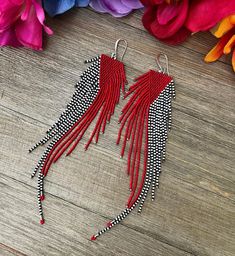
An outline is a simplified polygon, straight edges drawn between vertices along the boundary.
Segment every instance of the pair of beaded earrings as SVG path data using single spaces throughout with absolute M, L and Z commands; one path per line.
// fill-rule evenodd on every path
M 162 161 L 165 159 L 165 152 L 168 133 L 171 127 L 171 101 L 175 96 L 174 82 L 168 71 L 168 57 L 164 54 L 160 54 L 157 59 L 158 71 L 151 70 L 135 79 L 135 83 L 130 88 L 126 94 L 125 89 L 126 79 L 124 65 L 122 62 L 123 57 L 127 48 L 127 41 L 119 39 L 115 45 L 115 51 L 110 57 L 103 54 L 84 62 L 91 64 L 81 76 L 80 80 L 76 85 L 76 89 L 69 104 L 56 122 L 51 127 L 47 132 L 46 136 L 33 146 L 29 151 L 30 153 L 39 146 L 51 140 L 38 162 L 32 173 L 32 179 L 38 171 L 38 203 L 40 218 L 40 223 L 44 225 L 44 220 L 42 206 L 42 201 L 45 199 L 43 186 L 45 178 L 53 162 L 54 164 L 66 151 L 66 156 L 70 155 L 79 143 L 88 128 L 98 114 L 98 117 L 93 131 L 84 149 L 87 149 L 92 141 L 98 142 L 100 132 L 104 133 L 106 125 L 110 120 L 119 101 L 121 89 L 125 98 L 132 95 L 123 109 L 119 120 L 120 124 L 120 128 L 117 140 L 118 145 L 122 139 L 121 155 L 123 157 L 127 143 L 129 143 L 129 148 L 127 166 L 127 172 L 130 177 L 130 195 L 128 199 L 126 208 L 103 229 L 91 237 L 91 240 L 95 240 L 99 236 L 113 227 L 129 215 L 134 208 L 138 206 L 138 212 L 141 212 L 144 203 L 149 190 L 154 201 L 155 189 L 158 187 Z M 119 45 L 122 40 L 126 44 L 121 60 L 117 60 L 117 53 Z M 159 63 L 160 55 L 164 55 L 167 64 L 164 70 Z M 144 150 L 143 166 L 141 166 L 141 151 Z M 141 169 L 143 174 L 139 178 Z

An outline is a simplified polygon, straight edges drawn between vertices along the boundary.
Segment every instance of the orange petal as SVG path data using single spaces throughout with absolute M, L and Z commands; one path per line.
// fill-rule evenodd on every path
M 205 57 L 204 60 L 206 62 L 211 62 L 215 61 L 221 57 L 223 53 L 223 47 L 222 50 L 220 46 L 219 48 L 219 43 L 213 48 L 212 49 Z
M 235 49 L 233 50 L 232 59 L 232 64 L 233 70 L 235 73 Z
M 217 30 L 213 31 L 212 29 L 212 33 L 213 33 L 215 37 L 220 38 L 224 35 L 231 29 L 234 27 L 234 24 L 230 22 L 230 17 L 231 19 L 233 22 L 233 17 L 231 17 L 235 15 L 231 15 L 231 16 L 229 16 L 223 19 L 219 24 L 220 25 L 217 25 L 215 29 Z
M 218 22 L 215 26 L 210 29 L 210 31 L 215 37 L 216 35 L 215 34 L 219 27 L 222 21 Z
M 223 50 L 225 46 L 228 42 L 232 36 L 234 32 L 235 31 L 231 30 L 222 37 L 219 41 L 206 56 L 204 59 L 205 62 L 211 62 L 215 61 L 220 58 L 223 53 Z
M 229 54 L 234 46 L 235 46 L 235 35 L 233 35 L 227 43 L 224 48 L 223 53 L 225 54 Z
M 230 23 L 235 25 L 235 15 L 230 15 L 232 16 L 229 16 Z

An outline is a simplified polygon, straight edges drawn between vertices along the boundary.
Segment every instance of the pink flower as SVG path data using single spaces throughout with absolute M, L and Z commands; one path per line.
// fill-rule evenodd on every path
M 37 0 L 5 0 L 0 2 L 0 46 L 4 46 L 9 45 L 15 47 L 19 47 L 23 46 L 37 50 L 42 50 L 42 34 L 44 29 L 46 33 L 50 35 L 54 32 L 44 24 L 45 16 L 44 12 L 41 5 L 41 2 Z
M 233 0 L 198 0 L 196 1 L 191 1 L 191 2 L 187 19 L 185 25 L 190 31 L 194 33 L 200 31 L 205 31 L 209 30 L 213 27 L 220 21 L 224 18 L 230 15 L 235 14 L 235 1 Z
M 146 7 L 144 15 L 142 19 L 144 27 L 154 36 L 160 40 L 166 43 L 171 44 L 176 44 L 181 43 L 192 33 L 209 30 L 211 28 L 219 21 L 223 18 L 227 16 L 235 13 L 235 0 L 191 0 L 140 0 Z
M 143 24 L 146 29 L 154 36 L 158 39 L 166 43 L 171 44 L 177 44 L 183 42 L 191 33 L 184 25 L 187 18 L 189 6 L 189 0 L 176 1 L 154 0 L 142 0 L 142 3 L 147 7 L 142 19 Z

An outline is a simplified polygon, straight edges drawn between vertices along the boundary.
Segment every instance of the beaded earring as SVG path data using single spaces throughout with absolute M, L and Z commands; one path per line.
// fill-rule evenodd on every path
M 117 141 L 119 145 L 123 129 L 125 128 L 125 132 L 122 145 L 121 154 L 123 158 L 126 146 L 129 140 L 129 147 L 127 169 L 127 173 L 130 177 L 130 195 L 125 209 L 115 218 L 107 224 L 107 226 L 91 237 L 91 240 L 96 240 L 96 238 L 113 227 L 127 217 L 137 205 L 139 214 L 141 211 L 148 193 L 151 189 L 152 200 L 154 200 L 155 194 L 155 190 L 159 185 L 159 178 L 161 171 L 162 160 L 165 160 L 166 152 L 166 144 L 168 136 L 168 132 L 171 128 L 171 99 L 175 97 L 175 91 L 173 78 L 169 76 L 168 65 L 168 55 L 160 53 L 156 59 L 159 69 L 158 71 L 150 70 L 136 79 L 134 84 L 129 89 L 129 91 L 125 94 L 125 98 L 132 94 L 128 102 L 123 109 L 119 120 L 121 124 Z M 162 68 L 160 64 L 160 57 L 162 54 L 166 60 L 166 69 Z M 141 168 L 141 155 L 142 147 L 144 151 L 143 165 Z M 139 177 L 140 169 L 142 169 L 142 177 Z M 141 146 L 144 141 L 144 147 Z
M 50 140 L 49 144 L 39 160 L 32 173 L 31 177 L 33 178 L 38 171 L 38 203 L 40 218 L 40 223 L 44 225 L 44 220 L 42 206 L 42 201 L 45 199 L 43 186 L 44 184 L 44 180 L 49 170 L 50 166 L 58 160 L 67 149 L 66 156 L 70 155 L 75 148 L 94 119 L 99 114 L 95 127 L 84 149 L 87 150 L 94 137 L 97 144 L 100 132 L 104 133 L 106 125 L 109 121 L 114 112 L 116 104 L 118 104 L 120 96 L 120 90 L 121 88 L 124 95 L 126 80 L 124 65 L 122 61 L 127 48 L 127 42 L 120 39 L 116 41 L 115 48 L 115 52 L 110 56 L 103 54 L 94 58 L 85 61 L 85 63 L 92 63 L 82 75 L 81 74 L 80 80 L 76 85 L 76 89 L 72 97 L 72 99 L 65 110 L 51 128 L 47 131 L 47 135 L 32 147 L 29 151 L 30 153 L 39 146 L 45 144 Z M 120 61 L 117 59 L 118 49 L 121 42 L 125 43 L 124 51 Z

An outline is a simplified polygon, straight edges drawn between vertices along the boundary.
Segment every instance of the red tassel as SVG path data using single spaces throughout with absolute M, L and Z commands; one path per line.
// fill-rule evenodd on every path
M 139 173 L 140 163 L 143 135 L 146 131 L 145 124 L 148 119 L 148 112 L 150 104 L 156 99 L 165 87 L 172 79 L 172 78 L 166 75 L 150 70 L 150 71 L 136 79 L 136 83 L 130 87 L 129 92 L 125 96 L 125 97 L 134 92 L 133 96 L 130 99 L 126 105 L 123 109 L 122 114 L 120 118 L 121 125 L 117 141 L 117 145 L 119 143 L 124 126 L 126 126 L 126 131 L 124 136 L 123 145 L 121 152 L 121 156 L 123 156 L 126 147 L 127 139 L 131 137 L 130 147 L 128 157 L 128 164 L 127 171 L 130 176 L 130 187 L 131 193 L 127 204 L 129 208 L 133 205 L 134 201 L 132 201 L 135 194 L 139 178 Z M 147 136 L 145 136 L 145 149 L 147 146 Z M 158 86 L 155 85 L 156 81 L 158 81 Z M 140 185 L 139 192 L 142 188 Z M 145 158 L 145 163 L 147 162 Z
M 166 74 L 151 70 L 135 80 L 136 81 L 129 89 L 125 96 L 126 97 L 132 94 L 129 100 L 123 109 L 119 120 L 121 124 L 117 140 L 117 144 L 120 143 L 123 131 L 125 129 L 121 151 L 121 156 L 123 156 L 126 148 L 127 143 L 129 143 L 129 150 L 127 158 L 127 173 L 129 174 L 130 180 L 129 186 L 131 192 L 127 202 L 127 207 L 124 211 L 111 221 L 112 225 L 108 225 L 96 234 L 96 238 L 124 219 L 139 204 L 139 213 L 141 210 L 148 192 L 151 184 L 152 188 L 152 199 L 154 195 L 155 188 L 161 167 L 162 155 L 165 150 L 166 138 L 167 132 L 170 127 L 171 117 L 171 99 L 174 95 L 174 87 L 172 78 Z M 143 161 L 143 165 L 141 165 L 141 156 L 144 148 Z M 140 178 L 140 171 L 142 171 L 142 177 Z
M 114 112 L 114 109 L 119 100 L 120 92 L 120 85 L 124 93 L 124 85 L 126 81 L 123 63 L 105 55 L 101 55 L 100 74 L 100 88 L 97 96 L 95 100 L 86 113 L 75 124 L 61 139 L 52 149 L 46 160 L 46 164 L 42 171 L 45 177 L 52 163 L 57 161 L 63 153 L 71 146 L 68 152 L 67 155 L 71 154 L 73 150 L 74 150 L 92 121 L 93 121 L 101 108 L 101 111 L 95 127 L 90 138 L 85 146 L 85 150 L 87 150 L 94 136 L 96 135 L 96 141 L 97 143 L 101 127 L 103 125 L 102 131 L 106 130 L 105 129 L 106 123 Z M 74 142 L 72 146 L 71 145 Z
M 47 174 L 52 164 L 56 162 L 65 152 L 67 150 L 66 156 L 71 154 L 78 144 L 94 119 L 98 116 L 95 126 L 91 135 L 85 146 L 85 150 L 87 150 L 94 138 L 97 144 L 99 138 L 100 132 L 104 133 L 107 122 L 109 122 L 113 114 L 120 97 L 120 89 L 125 93 L 125 86 L 126 80 L 124 67 L 123 63 L 114 58 L 103 54 L 99 57 L 86 62 L 94 62 L 84 73 L 81 77 L 81 80 L 78 84 L 77 92 L 73 96 L 71 103 L 67 107 L 66 111 L 61 116 L 55 125 L 48 131 L 48 135 L 33 147 L 30 152 L 39 145 L 42 145 L 54 136 L 54 140 L 47 148 L 35 169 L 34 170 L 33 177 L 38 169 L 39 170 L 38 185 L 39 203 L 40 216 L 42 216 L 42 201 L 44 200 L 43 189 L 43 181 Z

